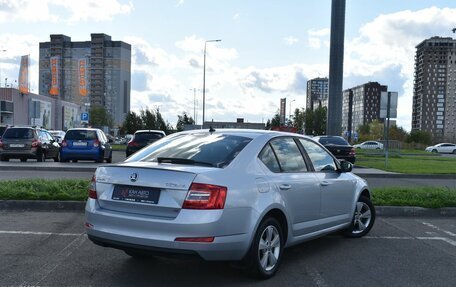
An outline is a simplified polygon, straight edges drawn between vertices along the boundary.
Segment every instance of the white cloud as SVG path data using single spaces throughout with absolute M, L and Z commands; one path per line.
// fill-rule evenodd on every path
M 240 20 L 240 13 L 236 13 L 233 17 L 233 20 L 236 21 Z
M 299 40 L 298 38 L 291 36 L 287 36 L 289 37 L 286 37 L 283 39 L 285 43 L 285 44 L 290 46 L 296 44 Z
M 176 7 L 179 7 L 183 5 L 185 1 L 183 0 L 178 0 L 177 4 L 176 2 Z
M 409 130 L 411 123 L 413 88 L 415 46 L 424 40 L 433 36 L 450 36 L 450 28 L 454 26 L 456 15 L 456 9 L 433 7 L 416 11 L 408 10 L 376 17 L 374 20 L 362 26 L 359 31 L 359 36 L 346 42 L 345 50 L 344 76 L 349 79 L 362 76 L 364 80 L 375 75 L 384 75 L 382 84 L 399 91 L 398 118 L 398 124 Z M 390 73 L 391 67 L 395 67 L 394 73 Z M 377 79 L 371 77 L 371 81 L 376 81 Z
M 121 14 L 128 14 L 132 12 L 133 8 L 133 3 L 122 4 L 117 0 L 80 0 L 76 1 L 58 0 L 22 0 L 18 1 L 0 0 L 0 22 L 12 22 L 16 21 L 27 22 L 39 22 L 44 21 L 69 23 L 70 24 L 81 21 L 108 21 L 112 20 L 114 16 Z
M 330 34 L 330 30 L 329 28 L 325 28 L 323 29 L 310 29 L 307 31 L 308 35 L 308 42 L 310 47 L 314 49 L 320 49 L 322 45 L 322 44 L 327 47 L 329 47 L 329 43 L 328 39 Z

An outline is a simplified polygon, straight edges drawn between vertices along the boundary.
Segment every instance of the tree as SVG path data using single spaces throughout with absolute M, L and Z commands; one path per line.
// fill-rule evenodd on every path
M 151 130 L 154 129 L 158 129 L 157 120 L 156 116 L 153 110 L 146 109 L 142 109 L 140 112 L 140 116 L 142 123 L 142 128 Z
M 430 133 L 425 131 L 417 130 L 412 130 L 407 140 L 408 143 L 419 143 L 427 145 L 430 145 L 432 142 L 432 137 Z
M 293 127 L 296 128 L 297 132 L 299 133 L 303 133 L 304 131 L 305 114 L 305 110 L 302 108 L 300 109 L 296 108 L 292 117 L 293 119 Z
M 315 109 L 313 117 L 313 120 L 314 134 L 318 135 L 322 135 L 326 134 L 327 113 L 327 108 L 319 106 L 319 107 Z
M 186 124 L 194 124 L 194 122 L 193 118 L 188 116 L 186 112 L 183 112 L 182 115 L 178 115 L 178 120 L 176 124 L 176 130 L 179 131 L 183 131 Z
M 113 122 L 112 117 L 108 114 L 106 109 L 104 107 L 100 106 L 94 106 L 90 108 L 89 112 L 90 118 L 89 122 L 91 126 L 99 127 L 106 126 L 112 128 L 113 124 Z
M 281 126 L 280 121 L 280 116 L 278 111 L 277 111 L 273 118 L 267 121 L 266 125 L 266 129 L 270 130 L 273 127 L 279 127 Z
M 129 111 L 126 117 L 122 126 L 122 133 L 127 134 L 132 134 L 136 131 L 142 129 L 142 125 L 143 126 L 141 117 L 134 112 Z
M 305 134 L 308 135 L 314 135 L 314 113 L 312 109 L 308 108 L 305 111 Z

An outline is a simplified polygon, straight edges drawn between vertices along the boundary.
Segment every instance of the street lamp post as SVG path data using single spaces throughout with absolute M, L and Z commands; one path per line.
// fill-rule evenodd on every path
M 203 70 L 203 108 L 202 123 L 201 128 L 203 128 L 205 119 L 205 79 L 206 61 L 206 46 L 208 42 L 220 42 L 221 40 L 222 39 L 217 39 L 215 40 L 207 40 L 205 41 L 204 50 Z

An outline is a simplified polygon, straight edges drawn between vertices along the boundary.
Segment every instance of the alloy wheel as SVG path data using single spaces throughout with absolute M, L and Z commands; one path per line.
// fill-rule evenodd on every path
M 276 227 L 272 225 L 268 225 L 262 232 L 258 246 L 258 256 L 261 266 L 265 271 L 269 271 L 273 269 L 277 263 L 280 255 L 281 249 L 281 243 L 280 234 Z
M 370 206 L 363 202 L 357 202 L 357 204 L 354 216 L 354 224 L 353 228 L 352 233 L 357 234 L 364 232 L 365 229 L 368 228 L 371 222 L 372 214 L 371 216 L 371 211 Z

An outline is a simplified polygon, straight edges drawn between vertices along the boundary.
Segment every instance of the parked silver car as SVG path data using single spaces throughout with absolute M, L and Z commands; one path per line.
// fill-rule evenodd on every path
M 347 237 L 361 237 L 369 232 L 375 222 L 375 210 L 370 200 L 371 196 L 366 181 L 351 173 L 352 165 L 346 161 L 339 162 L 320 144 L 305 136 L 282 132 L 251 130 L 222 130 L 188 131 L 167 136 L 135 154 L 124 162 L 99 167 L 93 177 L 86 206 L 86 229 L 89 239 L 98 245 L 120 249 L 134 257 L 158 253 L 188 254 L 197 255 L 206 260 L 222 260 L 239 261 L 251 271 L 265 278 L 273 276 L 279 267 L 284 248 L 330 233 L 341 230 Z

